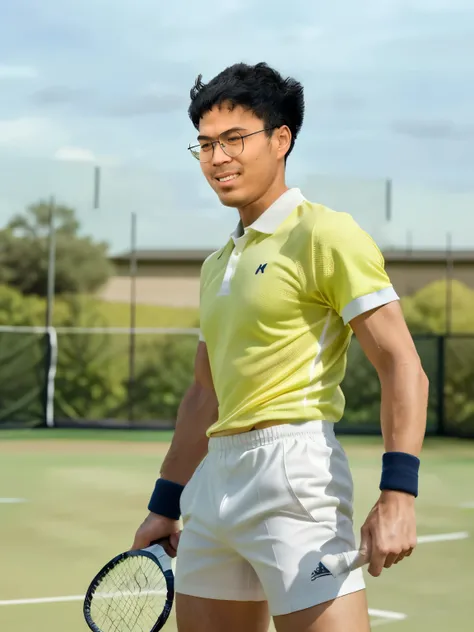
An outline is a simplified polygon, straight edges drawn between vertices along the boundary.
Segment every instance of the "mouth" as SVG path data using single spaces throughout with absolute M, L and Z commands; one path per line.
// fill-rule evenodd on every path
M 237 179 L 240 175 L 241 174 L 235 173 L 233 174 L 224 174 L 220 176 L 216 176 L 215 179 L 218 182 L 222 185 L 227 185 L 231 183 Z

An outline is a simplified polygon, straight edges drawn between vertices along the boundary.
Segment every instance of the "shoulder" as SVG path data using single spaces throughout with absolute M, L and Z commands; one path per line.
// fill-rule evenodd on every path
M 337 211 L 322 204 L 312 202 L 305 200 L 298 208 L 298 226 L 305 232 L 309 232 L 318 240 L 324 240 L 336 236 L 342 232 L 357 230 L 361 230 L 354 218 L 349 213 Z
M 379 250 L 375 241 L 368 231 L 362 227 L 350 213 L 339 211 L 320 205 L 313 205 L 315 208 L 312 213 L 313 221 L 311 222 L 312 238 L 313 244 L 324 250 L 341 250 L 348 251 Z

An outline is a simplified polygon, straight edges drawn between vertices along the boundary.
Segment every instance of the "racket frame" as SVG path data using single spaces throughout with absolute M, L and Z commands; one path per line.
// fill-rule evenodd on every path
M 134 557 L 147 557 L 157 564 L 164 576 L 166 583 L 166 593 L 165 604 L 156 622 L 149 632 L 157 632 L 163 628 L 171 612 L 174 600 L 174 575 L 171 569 L 164 569 L 157 556 L 149 550 L 145 549 L 127 551 L 119 554 L 110 560 L 96 575 L 91 582 L 84 598 L 83 611 L 84 618 L 88 626 L 92 632 L 103 632 L 94 621 L 91 615 L 91 608 L 95 591 L 107 574 L 126 559 Z

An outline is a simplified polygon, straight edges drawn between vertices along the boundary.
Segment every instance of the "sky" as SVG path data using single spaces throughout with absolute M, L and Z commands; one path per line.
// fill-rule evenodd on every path
M 236 223 L 236 211 L 221 207 L 186 148 L 197 135 L 187 116 L 190 89 L 200 72 L 205 82 L 231 63 L 265 61 L 302 82 L 305 88 L 306 112 L 304 125 L 288 164 L 288 185 L 300 187 L 306 198 L 352 214 L 385 247 L 444 248 L 449 231 L 454 248 L 474 248 L 474 3 L 470 0 L 342 0 L 331 2 L 292 0 L 291 5 L 273 0 L 207 0 L 166 3 L 148 0 L 76 0 L 66 6 L 58 0 L 18 0 L 2 3 L 0 42 L 0 224 L 35 200 L 50 197 L 76 208 L 85 233 L 109 242 L 112 253 L 129 248 L 131 212 L 136 212 L 139 248 L 218 248 Z M 393 180 L 392 221 L 384 220 L 385 179 Z M 100 208 L 93 208 L 94 166 L 101 166 Z

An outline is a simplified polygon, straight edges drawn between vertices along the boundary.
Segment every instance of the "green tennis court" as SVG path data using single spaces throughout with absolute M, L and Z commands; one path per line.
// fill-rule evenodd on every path
M 118 552 L 130 546 L 134 531 L 143 516 L 150 489 L 171 435 L 160 433 L 97 431 L 53 431 L 1 432 L 0 437 L 0 631 L 17 632 L 33 629 L 37 632 L 78 632 L 86 629 L 81 610 L 81 599 L 89 581 L 101 565 Z M 428 439 L 425 448 L 418 506 L 418 530 L 422 540 L 411 559 L 384 573 L 378 580 L 368 577 L 369 600 L 374 628 L 382 625 L 395 632 L 444 632 L 449 627 L 459 632 L 469 631 L 473 612 L 471 589 L 473 570 L 467 563 L 474 558 L 474 442 L 442 439 Z M 342 441 L 351 462 L 356 489 L 356 521 L 359 526 L 376 498 L 382 446 L 379 438 L 343 437 Z M 167 627 L 171 632 L 175 629 L 173 616 Z

